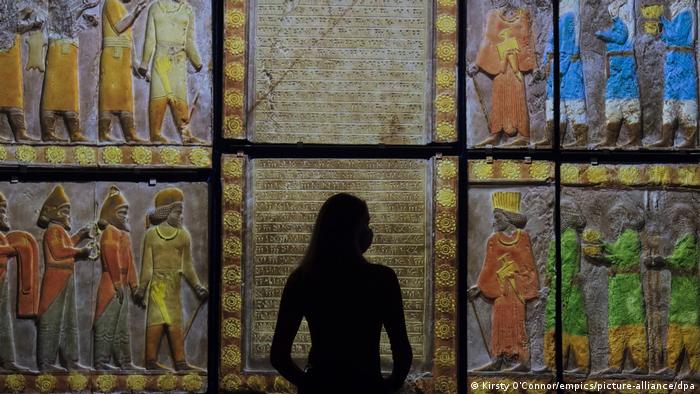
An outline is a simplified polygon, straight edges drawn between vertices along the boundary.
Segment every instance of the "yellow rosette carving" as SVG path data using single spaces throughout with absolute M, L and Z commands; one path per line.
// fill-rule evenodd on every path
M 37 158 L 37 154 L 35 149 L 30 146 L 23 145 L 17 147 L 15 153 L 16 159 L 21 162 L 30 163 L 35 162 Z
M 69 387 L 73 391 L 83 391 L 86 389 L 88 382 L 88 378 L 83 375 L 75 373 L 71 373 L 67 378 Z
M 37 377 L 35 381 L 35 386 L 38 391 L 43 393 L 47 393 L 55 391 L 57 380 L 53 375 L 42 374 Z
M 227 37 L 225 41 L 225 47 L 228 52 L 233 55 L 239 55 L 244 53 L 245 47 L 245 42 L 242 38 L 234 36 L 235 37 Z
M 92 165 L 96 163 L 96 156 L 95 152 L 92 148 L 86 147 L 76 147 L 74 151 L 75 156 L 77 163 L 84 166 L 88 165 Z
M 227 90 L 224 95 L 224 101 L 227 106 L 234 108 L 241 108 L 243 105 L 243 95 L 239 92 L 235 90 Z
M 473 176 L 477 179 L 482 180 L 488 179 L 492 178 L 494 173 L 493 164 L 488 162 L 484 160 L 480 160 L 472 162 L 471 166 Z
M 452 42 L 444 41 L 438 44 L 436 52 L 439 60 L 447 62 L 451 62 L 455 60 L 456 56 L 456 50 L 455 46 Z
M 563 183 L 571 184 L 575 184 L 579 182 L 579 170 L 577 166 L 573 164 L 562 164 L 560 168 L 560 172 L 561 178 Z
M 454 190 L 447 188 L 442 188 L 436 192 L 436 199 L 439 205 L 447 208 L 451 208 L 455 207 L 456 203 L 456 196 Z
M 267 384 L 266 379 L 264 376 L 260 375 L 253 375 L 248 377 L 246 382 L 248 387 L 253 390 L 263 392 L 265 392 L 267 388 Z
M 240 338 L 241 332 L 241 324 L 239 319 L 232 318 L 228 318 L 223 321 L 222 326 L 222 333 L 225 338 Z
M 223 307 L 226 312 L 240 312 L 241 308 L 241 298 L 239 294 L 235 292 L 229 292 L 224 295 L 222 302 Z
M 435 280 L 438 286 L 447 287 L 451 287 L 456 285 L 456 272 L 455 268 L 451 266 L 446 264 L 442 264 L 436 269 L 435 274 Z
M 172 391 L 176 389 L 178 384 L 178 379 L 176 375 L 170 374 L 166 374 L 158 377 L 157 382 L 157 386 L 159 391 Z
M 441 94 L 436 97 L 435 104 L 438 112 L 447 113 L 454 113 L 456 106 L 454 98 L 449 94 Z
M 457 174 L 457 167 L 454 161 L 450 160 L 439 160 L 437 168 L 438 176 L 443 179 L 449 180 L 454 178 Z
M 54 164 L 59 164 L 65 162 L 66 158 L 66 153 L 64 147 L 53 146 L 49 146 L 45 151 L 45 155 L 47 162 Z
M 605 183 L 608 179 L 608 172 L 607 168 L 600 166 L 591 166 L 586 170 L 586 174 L 589 182 L 596 184 Z
M 4 161 L 7 160 L 7 151 L 5 147 L 4 146 L 0 146 L 0 161 Z
M 241 362 L 241 357 L 240 350 L 238 347 L 231 345 L 222 348 L 221 360 L 223 366 L 231 368 L 239 366 Z
M 455 366 L 455 355 L 453 349 L 445 346 L 440 346 L 435 351 L 435 362 L 437 366 L 447 368 Z
M 452 293 L 442 291 L 436 294 L 436 299 L 435 304 L 438 311 L 444 313 L 454 313 L 455 309 L 455 299 Z
M 292 393 L 296 392 L 295 389 L 294 385 L 293 385 L 288 381 L 282 377 L 281 376 L 277 376 L 274 380 L 274 384 L 273 386 L 275 391 L 279 393 Z
M 182 382 L 183 388 L 188 392 L 199 392 L 203 387 L 203 378 L 197 374 L 192 373 L 186 375 L 182 378 Z
M 14 374 L 12 375 L 7 375 L 5 381 L 5 389 L 9 392 L 23 392 L 25 389 L 26 381 L 24 375 Z
M 111 146 L 105 148 L 102 153 L 104 163 L 111 165 L 114 165 L 122 163 L 123 158 L 121 149 L 119 147 Z
M 229 10 L 225 15 L 225 21 L 226 27 L 231 28 L 239 28 L 245 25 L 245 15 L 242 11 L 238 10 Z
M 521 178 L 521 168 L 520 164 L 513 161 L 505 160 L 500 162 L 500 171 L 501 177 L 507 179 L 516 180 Z
M 169 165 L 176 165 L 181 163 L 181 157 L 180 152 L 178 149 L 171 147 L 165 147 L 160 150 L 160 158 L 162 163 Z
M 453 88 L 455 83 L 456 79 L 455 73 L 451 70 L 447 69 L 439 69 L 436 74 L 436 82 L 438 87 L 445 88 Z
M 198 167 L 207 167 L 211 165 L 211 160 L 209 156 L 209 152 L 203 148 L 195 148 L 190 151 L 188 156 L 191 163 Z
M 456 19 L 451 15 L 442 15 L 437 18 L 436 24 L 437 28 L 440 32 L 448 34 L 456 32 Z
M 450 122 L 440 122 L 436 128 L 437 135 L 440 140 L 451 140 L 456 138 L 456 132 L 454 124 Z
M 241 273 L 240 268 L 231 266 L 223 268 L 223 276 L 222 274 L 224 284 L 228 286 L 235 286 L 241 284 Z
M 530 164 L 529 169 L 530 177 L 537 180 L 542 180 L 540 181 L 546 180 L 550 177 L 551 171 L 550 172 L 551 167 L 549 163 L 542 161 L 536 161 Z
M 222 166 L 222 171 L 225 176 L 233 178 L 238 178 L 242 177 L 243 173 L 243 159 L 226 159 Z
M 450 319 L 442 318 L 437 321 L 435 325 L 435 335 L 440 339 L 444 340 L 448 340 L 454 338 L 455 334 L 455 329 L 454 325 Z
M 240 63 L 230 63 L 226 65 L 224 72 L 227 77 L 231 80 L 235 82 L 239 82 L 243 80 L 245 72 L 245 67 Z
M 455 232 L 456 228 L 456 219 L 452 215 L 446 214 L 439 214 L 436 219 L 436 226 L 439 231 L 447 234 L 451 234 Z
M 126 380 L 127 388 L 132 391 L 144 391 L 146 387 L 148 382 L 148 377 L 141 375 L 129 375 Z
M 622 184 L 627 185 L 634 185 L 640 183 L 640 172 L 638 168 L 631 166 L 625 166 L 618 169 L 618 178 Z
M 663 165 L 653 165 L 648 168 L 647 173 L 650 183 L 657 185 L 665 185 L 671 183 L 671 168 L 667 166 Z
M 229 391 L 236 391 L 241 389 L 242 385 L 242 380 L 238 375 L 234 374 L 229 374 L 224 376 L 221 382 L 221 386 L 224 390 Z
M 454 240 L 448 239 L 441 239 L 436 242 L 435 248 L 438 258 L 447 260 L 456 258 L 456 244 Z
M 242 244 L 241 240 L 237 237 L 228 237 L 224 242 L 224 257 L 229 258 L 236 258 L 241 257 L 242 253 Z
M 112 391 L 116 388 L 117 384 L 117 377 L 113 375 L 99 375 L 95 380 L 95 384 L 97 391 L 107 393 Z
M 230 204 L 234 203 L 238 203 L 242 201 L 242 188 L 238 185 L 225 185 L 223 189 L 224 198 L 225 202 Z
M 242 225 L 242 216 L 239 212 L 235 211 L 229 211 L 224 214 L 223 222 L 225 230 L 233 232 L 241 231 Z
M 243 123 L 242 119 L 238 116 L 227 116 L 225 119 L 225 130 L 226 136 L 231 137 L 237 137 L 241 135 L 243 131 Z
M 134 162 L 140 165 L 144 165 L 152 163 L 152 152 L 148 147 L 139 146 L 134 148 L 131 152 L 131 157 Z
M 457 385 L 456 381 L 452 378 L 445 376 L 440 376 L 435 379 L 435 394 L 457 394 Z

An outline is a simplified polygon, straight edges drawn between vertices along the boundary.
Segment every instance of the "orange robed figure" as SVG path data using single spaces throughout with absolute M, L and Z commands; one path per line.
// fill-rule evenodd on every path
M 88 228 L 83 228 L 72 236 L 67 233 L 71 229 L 70 208 L 70 201 L 61 185 L 55 187 L 42 206 L 37 224 L 41 228 L 46 229 L 43 235 L 44 275 L 42 281 L 38 314 L 37 343 L 37 364 L 41 371 L 86 370 L 87 368 L 79 363 L 78 335 L 74 271 L 76 260 L 87 258 L 92 250 L 88 247 L 76 248 L 77 244 L 90 237 Z M 62 366 L 54 365 L 60 352 Z
M 9 284 L 7 278 L 7 269 L 10 258 L 14 258 L 17 264 L 18 295 L 17 300 L 18 307 L 17 318 L 30 318 L 35 317 L 38 304 L 38 247 L 35 239 L 28 233 L 21 231 L 13 231 L 6 234 L 2 233 L 10 230 L 7 212 L 8 202 L 4 195 L 0 192 L 0 345 L 0 370 L 20 372 L 28 372 L 27 369 L 16 364 L 12 319 L 10 311 L 10 297 Z
M 129 286 L 132 296 L 138 284 L 132 251 L 131 239 L 129 234 L 130 228 L 128 221 L 128 202 L 116 186 L 111 186 L 101 209 L 98 224 L 102 231 L 99 241 L 102 271 L 97 294 L 97 301 L 94 322 L 94 367 L 99 370 L 108 370 L 117 368 L 109 363 L 112 357 L 120 369 L 136 369 L 131 360 L 131 347 L 129 331 L 129 314 L 128 301 L 125 295 L 125 287 Z
M 487 16 L 486 30 L 476 57 L 476 66 L 493 78 L 492 89 L 492 107 L 489 119 L 489 130 L 492 135 L 477 145 L 481 146 L 490 145 L 496 145 L 500 140 L 502 132 L 509 137 L 520 136 L 506 145 L 519 146 L 528 145 L 530 136 L 529 115 L 523 73 L 532 71 L 535 67 L 535 53 L 530 39 L 531 33 L 531 24 L 530 13 L 524 9 L 507 7 L 490 10 Z
M 478 370 L 498 370 L 504 362 L 517 364 L 508 370 L 515 371 L 529 371 L 529 341 L 525 329 L 526 307 L 527 302 L 538 297 L 538 279 L 529 236 L 523 229 L 528 219 L 519 211 L 520 192 L 495 192 L 493 196 L 495 231 L 488 239 L 485 260 L 476 285 L 468 293 L 473 300 L 479 293 L 489 300 L 493 300 L 492 319 L 491 350 L 492 362 Z

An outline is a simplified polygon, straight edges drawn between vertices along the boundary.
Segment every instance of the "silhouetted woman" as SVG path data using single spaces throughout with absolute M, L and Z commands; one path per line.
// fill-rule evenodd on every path
M 271 362 L 281 375 L 298 387 L 300 394 L 356 393 L 371 394 L 392 392 L 400 387 L 408 374 L 412 360 L 412 352 L 406 331 L 401 293 L 397 276 L 390 267 L 369 263 L 362 255 L 372 244 L 373 234 L 369 226 L 369 212 L 365 201 L 349 194 L 342 193 L 330 197 L 320 209 L 306 253 L 299 266 L 289 277 L 283 292 L 271 352 Z M 312 344 L 305 373 L 291 358 L 291 348 L 303 317 L 307 319 Z M 390 338 L 393 360 L 392 374 L 387 378 L 382 378 L 379 351 L 382 325 Z

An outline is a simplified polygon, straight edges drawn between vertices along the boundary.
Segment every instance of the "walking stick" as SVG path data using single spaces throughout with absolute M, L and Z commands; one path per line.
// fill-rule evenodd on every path
M 186 339 L 188 335 L 197 316 L 204 305 L 207 301 L 208 297 L 202 300 L 201 300 L 197 308 L 192 316 L 191 316 L 186 329 L 184 338 Z
M 489 356 L 489 358 L 492 358 L 491 352 L 487 341 L 486 338 L 484 331 L 473 300 L 469 300 L 469 302 L 475 315 L 478 327 L 487 352 Z

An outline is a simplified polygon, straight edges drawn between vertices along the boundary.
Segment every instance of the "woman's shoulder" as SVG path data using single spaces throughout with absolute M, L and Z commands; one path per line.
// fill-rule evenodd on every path
M 388 280 L 397 277 L 396 273 L 391 267 L 384 265 L 376 263 L 366 262 L 365 266 L 370 273 L 382 279 Z

